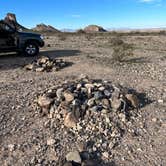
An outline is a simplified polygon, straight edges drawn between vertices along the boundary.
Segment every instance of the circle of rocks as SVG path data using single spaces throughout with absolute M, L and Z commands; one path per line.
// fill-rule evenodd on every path
M 97 158 L 100 158 L 106 161 L 110 161 L 113 155 L 112 151 L 119 143 L 127 130 L 127 126 L 131 124 L 132 121 L 137 114 L 139 105 L 139 101 L 137 95 L 129 92 L 129 90 L 120 86 L 113 85 L 111 82 L 100 80 L 92 80 L 87 77 L 85 77 L 75 81 L 67 82 L 55 88 L 50 89 L 46 91 L 38 97 L 36 101 L 37 105 L 37 110 L 41 115 L 46 116 L 54 122 L 52 126 L 54 126 L 55 130 L 54 138 L 48 139 L 48 145 L 50 146 L 59 144 L 58 148 L 55 149 L 57 155 L 59 154 L 58 158 L 62 158 L 61 151 L 69 152 L 63 160 L 72 165 L 73 162 L 79 164 L 88 162 L 89 160 L 93 160 L 89 162 L 91 162 Z M 58 144 L 56 140 L 60 140 Z M 64 133 L 59 135 L 59 132 Z
M 44 72 L 44 71 L 48 72 L 55 71 L 59 71 L 59 70 L 64 68 L 68 66 L 69 66 L 69 62 L 67 62 L 62 59 L 52 59 L 48 57 L 44 56 L 43 56 L 38 59 L 29 64 L 24 66 L 24 67 L 26 70 L 30 70 L 38 72 Z

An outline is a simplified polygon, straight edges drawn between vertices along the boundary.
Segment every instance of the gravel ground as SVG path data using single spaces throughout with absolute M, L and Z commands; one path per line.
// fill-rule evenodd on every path
M 38 57 L 30 57 L 18 56 L 14 54 L 0 55 L 0 101 L 1 105 L 0 109 L 0 165 L 15 165 L 19 166 L 26 165 L 57 165 L 62 166 L 66 155 L 71 150 L 77 148 L 75 142 L 75 135 L 73 140 L 71 133 L 66 136 L 71 138 L 69 143 L 64 142 L 65 136 L 67 129 L 59 130 L 55 130 L 57 124 L 53 118 L 39 116 L 34 109 L 34 101 L 37 95 L 52 87 L 60 85 L 65 81 L 75 80 L 82 74 L 88 75 L 91 79 L 101 79 L 110 81 L 115 84 L 119 84 L 125 87 L 134 89 L 142 95 L 142 102 L 145 103 L 138 111 L 139 113 L 134 122 L 126 127 L 126 131 L 117 146 L 111 149 L 111 154 L 108 160 L 100 156 L 97 158 L 99 165 L 150 165 L 162 166 L 166 165 L 165 155 L 166 157 L 166 123 L 165 119 L 166 107 L 166 51 L 165 47 L 166 43 L 166 36 L 124 36 L 122 37 L 125 42 L 134 44 L 134 56 L 125 59 L 124 63 L 113 63 L 111 59 L 112 49 L 110 45 L 111 36 L 95 35 L 83 35 L 52 35 L 46 36 L 46 46 L 42 50 L 39 56 L 45 55 L 54 58 L 61 58 L 73 64 L 57 72 L 36 72 L 23 70 L 23 66 L 30 63 Z M 56 145 L 49 147 L 48 142 L 51 138 L 57 141 Z M 109 144 L 112 143 L 108 141 L 105 143 Z M 106 152 L 103 156 L 107 156 Z

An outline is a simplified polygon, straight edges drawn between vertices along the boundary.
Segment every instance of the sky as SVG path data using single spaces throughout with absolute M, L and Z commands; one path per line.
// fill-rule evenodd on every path
M 42 23 L 53 26 L 59 29 L 67 28 L 70 29 L 76 29 L 83 28 L 88 25 L 92 24 L 96 24 L 104 27 L 105 28 L 159 28 L 166 27 L 166 0 L 36 0 L 0 0 L 0 19 L 3 19 L 8 12 L 15 13 L 17 17 L 17 21 L 22 25 L 29 28 L 35 27 L 37 23 L 38 24 Z

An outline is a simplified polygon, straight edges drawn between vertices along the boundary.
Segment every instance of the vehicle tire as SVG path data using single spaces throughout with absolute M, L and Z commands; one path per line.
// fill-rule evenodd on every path
M 34 56 L 38 54 L 39 52 L 39 47 L 37 43 L 33 42 L 30 42 L 26 43 L 26 44 L 24 48 L 24 52 L 26 56 Z

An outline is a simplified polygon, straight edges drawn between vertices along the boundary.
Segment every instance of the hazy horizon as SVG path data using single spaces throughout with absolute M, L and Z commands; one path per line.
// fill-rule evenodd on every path
M 58 29 L 78 29 L 83 28 L 88 25 L 93 24 L 99 25 L 107 29 L 139 29 L 162 28 L 166 27 L 166 0 L 124 0 L 126 1 L 114 0 L 70 0 L 70 2 L 67 0 L 56 1 L 52 0 L 46 0 L 48 1 L 40 0 L 36 2 L 29 0 L 27 4 L 18 2 L 17 0 L 13 0 L 11 6 L 11 2 L 7 1 L 0 1 L 0 8 L 1 10 L 0 15 L 0 19 L 3 19 L 8 12 L 16 14 L 18 22 L 22 25 L 28 28 L 34 27 L 38 24 L 43 23 L 47 25 L 51 25 Z

